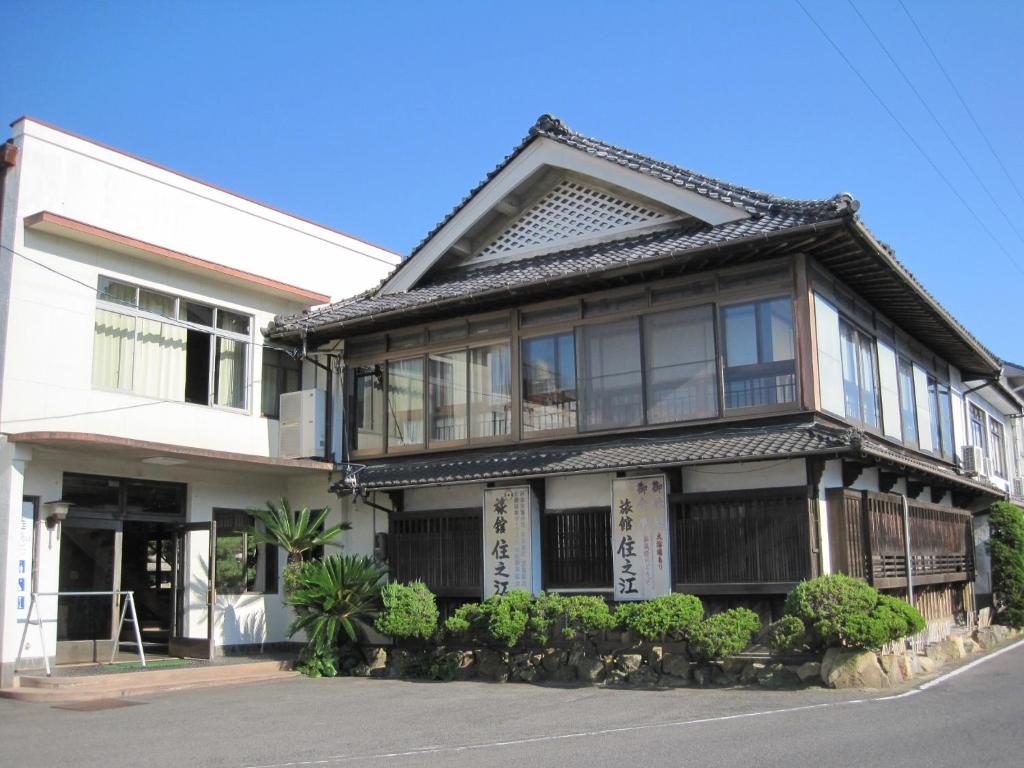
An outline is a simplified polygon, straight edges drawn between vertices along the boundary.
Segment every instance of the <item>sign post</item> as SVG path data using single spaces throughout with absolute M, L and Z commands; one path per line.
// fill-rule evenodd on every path
M 539 548 L 540 540 L 539 508 L 529 485 L 488 489 L 484 491 L 483 525 L 484 597 L 506 594 L 509 590 L 522 589 L 537 595 L 541 586 Z
M 671 593 L 671 575 L 668 556 L 669 546 L 666 479 L 664 475 L 641 476 L 613 479 L 611 520 L 614 581 L 614 597 L 616 601 L 637 601 Z

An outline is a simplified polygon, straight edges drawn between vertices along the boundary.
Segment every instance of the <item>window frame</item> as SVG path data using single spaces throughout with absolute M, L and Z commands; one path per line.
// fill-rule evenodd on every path
M 186 297 L 108 276 L 100 273 L 97 283 L 97 296 L 96 309 L 135 318 L 136 322 L 133 334 L 133 369 L 132 386 L 128 388 L 99 386 L 95 384 L 95 358 L 92 364 L 92 388 L 150 399 L 161 400 L 137 391 L 134 380 L 135 354 L 140 332 L 138 320 L 147 320 L 170 324 L 188 331 L 208 333 L 210 337 L 207 383 L 207 403 L 199 403 L 187 399 L 187 394 L 180 400 L 175 399 L 166 401 L 218 409 L 238 413 L 250 413 L 252 406 L 252 384 L 253 350 L 257 345 L 254 340 L 255 316 L 249 313 Z M 217 404 L 216 399 L 217 375 L 218 367 L 217 338 L 223 338 L 244 344 L 245 360 L 243 375 L 243 406 Z M 170 316 L 143 309 L 140 305 L 140 298 L 143 291 L 173 301 L 173 310 Z M 218 327 L 219 311 L 243 317 L 248 321 L 249 331 L 247 335 L 224 329 Z M 211 325 L 207 325 L 180 319 L 181 313 L 187 303 L 211 309 Z M 117 300 L 103 288 L 111 283 L 133 289 L 134 301 Z M 94 324 L 92 339 L 95 350 L 96 336 Z M 187 369 L 183 375 L 187 378 Z
M 716 327 L 716 352 L 718 359 L 718 372 L 720 391 L 720 412 L 724 415 L 740 414 L 745 416 L 791 410 L 799 406 L 801 397 L 799 368 L 801 361 L 799 345 L 796 333 L 797 329 L 797 312 L 794 303 L 794 296 L 790 293 L 774 293 L 747 299 L 731 301 L 715 301 L 717 318 Z M 773 361 L 767 363 L 759 362 L 743 366 L 727 366 L 728 349 L 726 324 L 724 314 L 727 309 L 748 305 L 755 306 L 755 338 L 758 360 L 762 355 L 762 340 L 761 315 L 756 306 L 784 299 L 789 302 L 793 351 L 793 357 L 787 360 Z M 793 399 L 782 402 L 744 406 L 729 406 L 726 385 L 726 371 L 732 368 L 762 368 L 781 365 L 792 361 L 793 391 Z M 767 376 L 780 375 L 768 373 Z
M 1006 431 L 1003 423 L 989 414 L 988 419 L 989 423 L 990 457 L 991 466 L 993 475 L 1006 481 L 1009 476 L 1005 436 Z
M 217 578 L 216 588 L 218 596 L 273 595 L 280 594 L 281 587 L 279 547 L 271 544 L 256 543 L 256 554 L 255 573 L 251 589 L 246 578 L 245 588 L 241 591 L 229 591 L 224 589 L 220 581 L 220 568 L 216 568 Z M 223 533 L 239 533 L 242 537 L 242 552 L 247 552 L 248 528 L 253 527 L 262 529 L 264 525 L 246 510 L 232 508 L 214 507 L 212 511 L 212 519 L 216 524 L 216 536 L 218 541 Z M 226 527 L 217 517 L 229 516 L 248 519 L 248 524 L 240 530 L 234 525 Z M 214 550 L 216 551 L 218 542 L 215 542 Z
M 920 449 L 920 425 L 917 412 L 916 388 L 914 382 L 913 364 L 911 360 L 905 357 L 897 355 L 897 381 L 901 427 L 901 438 L 903 443 L 916 449 Z M 904 381 L 903 377 L 904 365 L 909 369 L 909 385 L 908 390 L 911 413 L 914 430 L 914 441 L 908 440 L 906 428 L 906 414 L 903 407 L 904 387 Z
M 290 356 L 286 350 L 278 349 L 263 345 L 261 355 L 261 392 L 260 413 L 261 417 L 270 419 L 279 420 L 280 416 L 280 398 L 282 394 L 302 390 L 303 369 L 302 360 Z M 265 410 L 263 406 L 264 393 L 267 385 L 266 372 L 268 365 L 274 369 L 276 395 L 275 401 L 277 408 L 276 412 L 272 414 Z M 289 371 L 298 372 L 298 382 L 297 389 L 286 389 L 285 376 Z M 279 361 L 268 364 L 267 354 L 275 355 Z M 280 365 L 283 360 L 295 364 L 291 366 Z
M 865 331 L 855 323 L 840 314 L 839 319 L 840 343 L 840 361 L 844 376 L 844 404 L 845 418 L 875 433 L 881 434 L 883 427 L 881 392 L 876 338 Z M 851 415 L 848 411 L 848 406 L 845 389 L 846 380 L 845 359 L 842 348 L 845 341 L 843 334 L 845 326 L 852 335 L 855 358 L 855 381 L 857 389 L 858 415 Z M 875 422 L 868 421 L 864 417 L 866 391 L 864 384 L 864 351 L 870 354 L 872 363 Z M 897 363 L 897 371 L 899 374 L 899 363 Z M 902 404 L 901 406 L 901 425 L 902 423 Z

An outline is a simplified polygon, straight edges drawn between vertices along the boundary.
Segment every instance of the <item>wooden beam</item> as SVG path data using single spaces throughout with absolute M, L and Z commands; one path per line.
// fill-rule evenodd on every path
M 925 483 L 919 479 L 913 479 L 908 477 L 906 483 L 908 497 L 916 499 L 920 496 L 924 489 Z
M 515 197 L 510 195 L 499 201 L 494 206 L 495 210 L 504 215 L 509 217 L 517 215 L 521 209 L 519 202 Z
M 939 504 L 944 497 L 948 489 L 942 486 L 932 485 L 931 487 L 930 494 L 932 503 Z
M 861 475 L 865 467 L 863 463 L 843 460 L 842 463 L 842 481 L 844 487 L 850 487 Z
M 452 251 L 461 256 L 469 256 L 472 252 L 472 241 L 468 238 L 463 238 L 455 242 L 451 247 Z
M 879 490 L 883 493 L 887 493 L 891 492 L 900 476 L 896 473 L 879 470 Z

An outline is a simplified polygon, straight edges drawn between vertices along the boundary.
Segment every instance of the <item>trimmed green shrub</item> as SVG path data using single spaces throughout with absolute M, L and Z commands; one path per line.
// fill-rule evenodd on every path
M 560 613 L 563 598 L 557 595 L 542 593 L 535 598 L 526 590 L 512 590 L 503 595 L 495 595 L 480 603 L 469 603 L 459 607 L 445 622 L 445 628 L 450 632 L 470 639 L 498 644 L 510 648 L 518 644 L 529 630 L 528 638 L 532 643 L 545 644 L 550 640 L 550 630 Z
M 722 659 L 739 653 L 750 643 L 751 639 L 761 628 L 761 622 L 757 614 L 746 608 L 739 607 L 727 610 L 709 617 L 692 625 L 688 632 L 688 650 L 694 658 L 702 660 Z
M 615 626 L 615 619 L 606 601 L 601 597 L 594 595 L 576 595 L 564 599 L 564 621 L 563 634 L 568 640 L 584 639 L 599 632 L 610 629 Z
M 987 546 L 991 557 L 993 594 L 999 622 L 1016 628 L 1024 628 L 1024 510 L 1007 502 L 996 502 L 992 507 L 992 512 L 989 520 L 990 536 Z
M 777 652 L 789 652 L 797 650 L 807 642 L 806 629 L 802 620 L 796 616 L 790 615 L 785 615 L 768 626 L 767 643 L 770 648 Z
M 626 629 L 647 640 L 658 640 L 666 637 L 680 639 L 685 636 L 686 631 L 703 617 L 703 605 L 697 596 L 678 593 L 672 593 L 646 601 L 635 603 L 621 603 L 614 613 L 618 627 Z
M 786 598 L 784 609 L 787 615 L 795 616 L 803 622 L 808 643 L 815 647 L 879 648 L 886 642 L 920 632 L 924 627 L 924 620 L 916 609 L 903 601 L 880 593 L 864 581 L 841 574 L 832 574 L 800 583 Z
M 423 582 L 418 580 L 406 584 L 395 582 L 388 583 L 381 590 L 382 609 L 374 623 L 375 628 L 382 633 L 396 639 L 407 639 L 416 638 L 427 639 L 436 631 L 439 615 L 434 595 Z

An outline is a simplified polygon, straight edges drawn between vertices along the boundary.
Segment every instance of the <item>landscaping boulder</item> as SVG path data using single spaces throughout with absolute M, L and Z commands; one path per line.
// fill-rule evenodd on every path
M 649 665 L 644 665 L 628 675 L 628 680 L 629 684 L 641 687 L 648 687 L 656 685 L 658 681 L 658 674 Z
M 679 679 L 689 679 L 691 666 L 690 661 L 687 655 L 683 653 L 667 653 L 662 657 L 661 664 L 661 670 L 662 674 Z
M 750 684 L 757 681 L 760 674 L 766 668 L 766 664 L 759 662 L 749 662 L 744 668 L 740 675 L 740 682 L 744 684 Z
M 497 682 L 506 682 L 509 678 L 509 661 L 507 653 L 486 649 L 480 651 L 478 655 L 478 670 L 481 678 Z
M 711 667 L 707 666 L 699 666 L 693 670 L 693 679 L 696 684 L 701 687 L 706 687 L 710 685 L 712 681 L 713 671 Z
M 797 676 L 801 683 L 808 684 L 821 681 L 821 663 L 816 661 L 809 661 L 799 666 L 796 671 Z
M 637 671 L 643 663 L 643 655 L 636 653 L 624 653 L 617 656 L 615 662 L 616 668 L 628 675 Z
M 797 668 L 784 665 L 780 663 L 776 663 L 767 666 L 758 674 L 757 681 L 760 686 L 771 689 L 775 689 L 789 687 L 794 687 L 800 684 L 800 679 L 797 673 Z
M 658 645 L 650 648 L 647 653 L 647 663 L 650 668 L 656 672 L 661 672 L 664 655 L 664 650 L 662 646 Z
M 822 670 L 823 681 L 831 688 L 866 688 L 879 689 L 892 687 L 892 683 L 882 669 L 875 654 L 870 651 L 843 651 L 839 649 L 829 649 L 841 651 L 830 659 L 826 652 L 826 659 L 829 663 L 823 661 Z
M 599 682 L 604 679 L 605 673 L 605 664 L 600 658 L 592 656 L 584 656 L 576 663 L 575 668 L 578 679 L 587 682 Z

